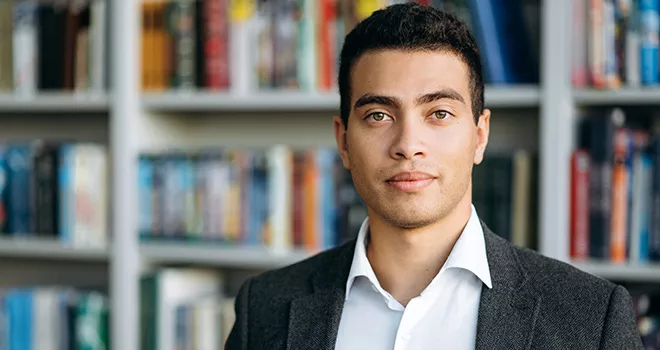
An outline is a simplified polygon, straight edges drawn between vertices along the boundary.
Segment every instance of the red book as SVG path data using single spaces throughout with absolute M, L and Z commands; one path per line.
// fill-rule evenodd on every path
M 329 91 L 334 87 L 335 67 L 335 57 L 336 49 L 334 43 L 335 33 L 336 5 L 336 0 L 319 0 L 319 11 L 320 18 L 318 30 L 318 45 L 319 66 L 318 73 L 319 77 L 318 82 L 320 91 Z
M 229 87 L 228 28 L 228 15 L 227 2 L 224 0 L 205 0 L 204 22 L 205 28 L 204 50 L 205 58 L 205 87 L 212 90 L 225 89 Z
M 570 213 L 570 257 L 575 260 L 583 260 L 589 258 L 589 186 L 590 156 L 586 150 L 578 149 L 573 152 L 571 159 L 571 168 Z

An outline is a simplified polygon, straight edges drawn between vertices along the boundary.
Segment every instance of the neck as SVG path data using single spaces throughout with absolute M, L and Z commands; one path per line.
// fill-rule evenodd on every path
M 471 214 L 470 201 L 465 205 L 459 205 L 446 217 L 430 225 L 418 228 L 408 229 L 397 227 L 376 216 L 370 215 L 369 225 L 370 237 L 367 252 L 368 259 L 382 287 L 404 306 L 413 298 L 419 295 L 429 284 L 438 273 L 447 259 L 454 245 L 467 223 Z

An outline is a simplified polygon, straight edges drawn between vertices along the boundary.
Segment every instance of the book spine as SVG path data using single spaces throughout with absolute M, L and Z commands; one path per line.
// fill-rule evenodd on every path
M 651 228 L 649 240 L 649 251 L 652 261 L 660 261 L 660 138 L 655 137 L 652 142 L 651 146 L 653 166 L 652 185 Z
M 641 223 L 640 228 L 639 262 L 648 262 L 650 259 L 650 241 L 651 219 L 652 202 L 653 198 L 652 192 L 653 180 L 653 162 L 650 156 L 646 153 L 642 153 L 641 156 L 642 169 L 641 194 L 642 201 L 640 219 Z
M 589 40 L 587 41 L 589 46 L 589 68 L 592 85 L 597 88 L 602 88 L 606 86 L 605 67 L 606 58 L 605 27 L 604 20 L 605 16 L 604 11 L 604 0 L 590 0 Z
M 57 221 L 57 169 L 58 163 L 56 146 L 49 144 L 42 144 L 36 152 L 34 167 L 35 185 L 34 183 L 36 201 L 35 206 L 36 233 L 43 235 L 54 235 L 57 231 L 58 226 Z
M 139 215 L 139 233 L 140 237 L 147 237 L 153 234 L 152 230 L 154 227 L 154 184 L 154 162 L 151 156 L 141 156 L 138 162 L 138 169 Z
M 614 161 L 612 177 L 612 202 L 609 247 L 609 256 L 611 260 L 616 263 L 621 263 L 625 261 L 626 257 L 626 233 L 628 217 L 627 212 L 628 201 L 627 199 L 628 193 L 629 173 L 626 164 L 626 156 L 629 142 L 627 130 L 620 128 L 616 130 L 614 137 Z
M 204 20 L 206 33 L 204 46 L 205 50 L 205 70 L 206 82 L 205 87 L 214 90 L 229 88 L 229 54 L 228 50 L 229 30 L 227 1 L 221 0 L 205 0 L 206 7 Z
M 14 92 L 22 96 L 36 94 L 38 87 L 38 41 L 37 2 L 34 0 L 25 0 L 15 4 L 13 15 L 13 78 Z
M 13 67 L 12 57 L 13 53 L 12 40 L 13 33 L 12 24 L 12 10 L 13 2 L 3 1 L 0 4 L 0 91 L 13 89 L 12 75 Z
M 174 71 L 175 77 L 173 87 L 186 90 L 194 89 L 196 85 L 195 69 L 196 57 L 195 26 L 190 23 L 194 23 L 195 15 L 195 7 L 192 0 L 178 0 L 178 15 L 175 21 L 175 36 L 174 40 L 175 50 L 175 67 Z
M 106 83 L 105 66 L 106 68 L 106 52 L 107 36 L 106 32 L 107 18 L 107 12 L 106 0 L 94 0 L 91 6 L 90 33 L 89 54 L 89 71 L 90 89 L 93 93 L 100 94 L 105 91 Z
M 297 50 L 298 56 L 297 61 L 299 85 L 301 90 L 306 91 L 312 91 L 316 89 L 316 68 L 317 62 L 315 44 L 316 29 L 315 22 L 316 2 L 312 0 L 298 0 L 298 5 L 301 10 L 301 17 L 298 22 L 298 38 L 299 42 L 297 46 Z
M 617 28 L 615 0 L 603 0 L 603 20 L 605 40 L 605 76 L 607 87 L 612 88 L 616 88 L 620 87 L 621 83 L 619 72 L 619 61 L 617 53 Z
M 229 56 L 230 76 L 231 88 L 232 92 L 239 95 L 247 94 L 254 90 L 257 86 L 257 79 L 254 60 L 257 55 L 255 19 L 256 0 L 229 0 L 229 15 L 230 21 Z
M 587 65 L 587 10 L 587 0 L 573 0 L 573 20 L 572 59 L 572 82 L 574 87 L 582 87 L 586 86 L 588 82 Z
M 31 203 L 32 192 L 30 184 L 30 180 L 32 175 L 32 164 L 33 160 L 31 146 L 27 144 L 17 144 L 11 146 L 7 152 L 8 178 L 8 207 L 9 211 L 8 220 L 9 232 L 16 236 L 23 236 L 33 234 L 31 211 L 32 208 Z
M 583 260 L 589 258 L 589 184 L 590 156 L 586 150 L 578 149 L 573 152 L 571 163 L 571 172 L 572 176 L 571 187 L 571 207 L 570 256 L 574 259 Z
M 640 43 L 640 34 L 639 29 L 640 25 L 639 20 L 639 9 L 633 6 L 629 10 L 629 17 L 625 42 L 625 83 L 630 87 L 637 87 L 641 84 L 640 51 L 641 50 Z
M 641 83 L 646 86 L 658 84 L 660 79 L 659 74 L 659 65 L 658 61 L 660 20 L 658 10 L 658 0 L 640 0 L 639 4 L 640 16 L 640 40 L 641 72 Z

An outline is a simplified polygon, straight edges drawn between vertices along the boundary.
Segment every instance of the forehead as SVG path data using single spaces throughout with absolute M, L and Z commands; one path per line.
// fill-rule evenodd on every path
M 457 55 L 449 51 L 440 50 L 428 51 L 380 50 L 366 52 L 355 61 L 351 74 L 351 100 L 365 93 L 384 93 L 397 96 L 403 99 L 414 98 L 418 95 L 443 88 L 451 88 L 459 92 L 466 101 L 470 101 L 469 86 L 470 77 L 468 67 Z

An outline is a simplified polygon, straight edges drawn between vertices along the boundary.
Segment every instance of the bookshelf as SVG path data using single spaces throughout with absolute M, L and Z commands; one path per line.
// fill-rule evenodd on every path
M 304 111 L 334 111 L 338 109 L 339 98 L 336 94 L 322 93 L 288 92 L 259 92 L 254 94 L 244 95 L 221 92 L 183 92 L 145 93 L 141 99 L 143 108 L 148 111 L 161 113 L 172 112 L 195 112 L 202 111 L 206 112 L 235 111 L 276 111 L 281 112 Z M 485 92 L 485 103 L 491 108 L 501 108 L 538 107 L 540 100 L 539 88 L 532 86 L 514 86 L 510 87 L 488 86 Z
M 144 151 L 153 148 L 172 146 L 242 144 L 252 137 L 259 146 L 280 142 L 307 144 L 317 142 L 333 146 L 331 116 L 338 108 L 339 98 L 335 94 L 290 92 L 259 92 L 251 94 L 194 91 L 141 93 L 140 78 L 140 23 L 140 0 L 108 0 L 110 37 L 108 60 L 112 92 L 107 95 L 64 93 L 46 93 L 23 97 L 10 93 L 0 93 L 0 115 L 13 117 L 31 114 L 47 115 L 38 119 L 40 128 L 77 128 L 73 122 L 64 124 L 49 115 L 73 115 L 80 120 L 105 115 L 108 121 L 94 122 L 95 137 L 107 141 L 112 155 L 112 244 L 103 249 L 71 248 L 52 241 L 20 241 L 0 239 L 0 256 L 35 260 L 53 259 L 78 263 L 83 271 L 89 261 L 109 264 L 109 284 L 113 314 L 111 326 L 113 349 L 137 350 L 139 342 L 139 279 L 143 264 L 208 266 L 220 269 L 270 269 L 290 264 L 306 258 L 311 253 L 297 250 L 284 254 L 276 254 L 268 250 L 207 245 L 189 245 L 155 242 L 141 242 L 138 237 L 138 199 L 136 158 Z M 570 78 L 571 0 L 538 0 L 541 5 L 541 84 L 537 86 L 486 86 L 486 106 L 494 110 L 489 148 L 517 147 L 524 138 L 523 146 L 539 151 L 538 221 L 539 250 L 544 254 L 570 263 L 583 270 L 612 280 L 660 283 L 660 267 L 656 265 L 618 265 L 600 262 L 571 262 L 568 254 L 570 165 L 569 160 L 575 142 L 577 108 L 612 105 L 657 106 L 660 102 L 660 88 L 607 90 L 573 89 Z M 279 118 L 287 132 L 279 134 L 272 121 L 256 127 L 248 121 L 232 121 L 226 116 L 239 112 L 245 117 L 268 113 Z M 319 117 L 315 121 L 295 119 L 292 114 Z M 87 136 L 86 130 L 75 129 L 74 135 Z M 293 126 L 299 127 L 300 137 L 294 139 L 296 131 Z M 0 118 L 0 129 L 7 123 Z
M 32 96 L 24 96 L 16 94 L 0 92 L 0 113 L 83 113 L 87 114 L 92 113 L 108 113 L 110 103 L 106 94 L 100 94 L 96 95 L 81 93 L 39 93 Z
M 278 252 L 263 248 L 253 247 L 235 247 L 218 244 L 200 244 L 192 243 L 188 244 L 155 242 L 140 243 L 140 255 L 153 263 L 173 265 L 175 264 L 209 266 L 224 268 L 254 269 L 258 270 L 278 268 L 301 261 L 314 254 L 303 250 L 297 250 L 286 252 Z
M 647 264 L 635 263 L 613 264 L 615 263 L 605 263 L 597 261 L 581 261 L 577 262 L 572 262 L 573 266 L 602 278 L 622 282 L 660 283 L 660 264 L 654 263 Z
M 576 104 L 580 106 L 635 106 L 639 105 L 652 106 L 656 106 L 660 104 L 660 88 L 643 88 L 623 88 L 615 90 L 605 90 L 578 88 L 573 91 L 573 98 Z
M 40 260 L 48 260 L 77 261 L 81 263 L 90 262 L 109 262 L 109 251 L 108 247 L 91 247 L 77 246 L 65 244 L 52 239 L 38 238 L 27 238 L 23 239 L 15 238 L 3 238 L 0 238 L 0 257 L 7 258 L 16 258 Z

